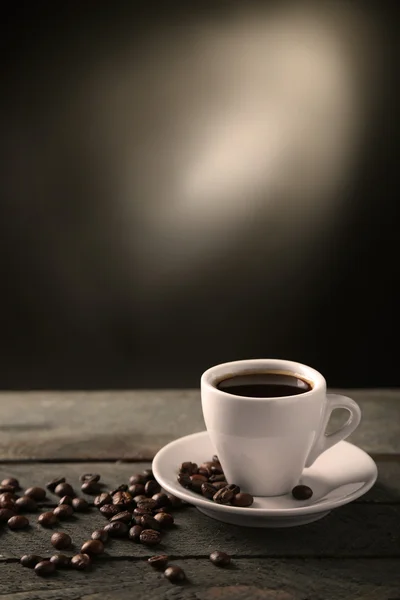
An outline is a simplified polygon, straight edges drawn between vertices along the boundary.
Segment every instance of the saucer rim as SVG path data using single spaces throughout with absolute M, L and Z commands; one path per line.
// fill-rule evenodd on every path
M 290 517 L 301 514 L 303 515 L 329 511 L 349 503 L 363 495 L 370 490 L 377 480 L 378 472 L 377 465 L 370 455 L 361 448 L 344 440 L 340 441 L 336 446 L 343 445 L 354 446 L 359 451 L 366 455 L 370 461 L 371 467 L 371 475 L 365 484 L 350 494 L 347 494 L 337 499 L 329 501 L 319 501 L 312 505 L 308 505 L 289 508 L 268 508 L 236 507 L 229 505 L 222 505 L 213 503 L 209 500 L 203 498 L 179 486 L 177 481 L 175 485 L 171 485 L 164 479 L 160 465 L 164 457 L 175 444 L 184 440 L 194 439 L 208 436 L 208 431 L 202 431 L 177 438 L 170 442 L 158 451 L 153 460 L 152 465 L 153 473 L 156 479 L 163 489 L 190 504 L 210 510 L 245 516 L 274 517 Z

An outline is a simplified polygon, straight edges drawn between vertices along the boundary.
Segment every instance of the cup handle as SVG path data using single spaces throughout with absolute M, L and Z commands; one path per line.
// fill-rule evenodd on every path
M 322 453 L 340 441 L 348 437 L 358 426 L 361 420 L 361 412 L 360 408 L 356 402 L 350 398 L 344 396 L 333 394 L 327 394 L 326 399 L 326 405 L 320 428 L 316 438 L 307 458 L 305 466 L 308 469 Z M 340 408 L 345 409 L 350 413 L 347 421 L 344 425 L 334 432 L 330 434 L 326 434 L 326 428 L 333 411 Z

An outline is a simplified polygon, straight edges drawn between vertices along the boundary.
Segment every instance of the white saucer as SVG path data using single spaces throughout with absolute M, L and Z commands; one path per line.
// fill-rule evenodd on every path
M 227 523 L 252 527 L 289 527 L 313 522 L 325 516 L 333 509 L 348 503 L 366 493 L 375 483 L 377 476 L 377 466 L 369 455 L 359 448 L 343 440 L 323 453 L 310 468 L 304 470 L 299 483 L 307 485 L 314 491 L 312 498 L 306 501 L 297 501 L 290 495 L 275 497 L 256 497 L 253 506 L 244 508 L 227 505 L 219 505 L 181 486 L 177 481 L 178 466 L 185 461 L 200 463 L 210 460 L 215 453 L 207 432 L 205 431 L 180 438 L 168 444 L 158 452 L 153 461 L 153 472 L 158 482 L 166 491 L 195 506 L 203 513 L 210 517 Z

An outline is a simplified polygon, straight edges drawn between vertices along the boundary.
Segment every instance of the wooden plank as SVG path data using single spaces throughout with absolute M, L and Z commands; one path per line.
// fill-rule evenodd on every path
M 323 600 L 399 600 L 400 579 L 398 561 L 389 559 L 321 560 L 292 560 L 235 559 L 231 568 L 222 569 L 216 567 L 207 559 L 190 559 L 173 561 L 185 570 L 188 579 L 186 583 L 180 585 L 172 584 L 142 561 L 136 562 L 125 561 L 109 562 L 99 559 L 90 571 L 59 571 L 54 575 L 45 579 L 38 578 L 33 571 L 23 568 L 17 564 L 0 564 L 0 595 L 5 600 L 102 600 L 201 600 Z
M 168 442 L 181 436 L 203 430 L 199 390 L 142 390 L 122 392 L 46 392 L 0 393 L 0 460 L 20 460 L 24 459 L 59 460 L 151 459 L 158 450 Z M 371 453 L 400 453 L 400 390 L 342 390 L 360 403 L 363 413 L 363 422 L 350 439 Z

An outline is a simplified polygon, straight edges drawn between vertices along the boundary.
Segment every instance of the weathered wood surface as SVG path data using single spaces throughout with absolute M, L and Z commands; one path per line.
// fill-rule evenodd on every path
M 50 460 L 88 459 L 92 460 L 117 459 L 151 459 L 158 450 L 168 442 L 180 436 L 203 430 L 199 390 L 143 390 L 123 392 L 52 392 L 0 393 L 0 460 L 16 460 L 27 459 Z M 400 453 L 400 390 L 343 390 L 339 392 L 353 397 L 361 406 L 363 413 L 363 422 L 349 440 L 372 453 Z
M 60 571 L 45 580 L 39 578 L 30 570 L 24 569 L 17 564 L 0 564 L 0 595 L 3 600 L 227 600 L 400 600 L 400 576 L 398 559 L 353 559 L 338 561 L 326 559 L 235 559 L 232 568 L 222 569 L 216 567 L 207 559 L 190 559 L 173 561 L 185 570 L 188 579 L 186 583 L 180 585 L 172 584 L 142 561 L 106 561 L 99 559 L 91 571 Z

